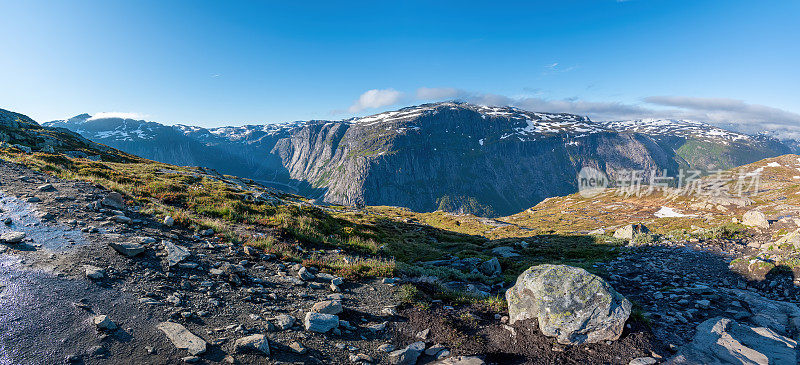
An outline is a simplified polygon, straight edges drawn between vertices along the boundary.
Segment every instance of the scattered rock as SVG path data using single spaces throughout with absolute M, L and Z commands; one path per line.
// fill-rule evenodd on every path
M 378 350 L 379 351 L 388 353 L 394 351 L 395 347 L 394 345 L 388 344 L 385 344 L 381 345 L 377 348 Z
M 425 349 L 425 343 L 421 341 L 412 343 L 412 344 L 403 349 L 398 350 L 391 352 L 388 356 L 388 360 L 390 364 L 395 365 L 415 365 L 419 357 Z
M 40 186 L 37 189 L 44 192 L 56 190 L 52 184 L 45 184 Z
M 159 329 L 166 335 L 176 348 L 181 349 L 186 349 L 192 355 L 198 355 L 205 352 L 207 344 L 203 339 L 191 333 L 183 326 L 177 323 L 171 322 L 162 322 L 156 327 Z
M 266 355 L 270 355 L 270 349 L 268 339 L 264 335 L 260 334 L 256 334 L 248 336 L 237 339 L 234 343 L 234 348 L 237 353 L 240 353 L 250 351 L 257 351 L 262 353 Z
M 742 222 L 743 225 L 748 226 L 762 228 L 769 228 L 769 223 L 767 219 L 765 214 L 756 210 L 752 210 L 747 212 L 743 215 Z
M 486 363 L 481 358 L 473 356 L 456 356 L 431 363 L 430 365 L 483 365 Z
M 312 273 L 306 268 L 305 267 L 301 267 L 298 272 L 298 277 L 303 280 L 306 281 L 314 280 L 316 276 Z
M 634 359 L 630 361 L 628 365 L 652 365 L 657 364 L 658 361 L 655 358 L 651 357 L 640 357 Z
M 288 315 L 283 314 L 276 316 L 274 320 L 274 324 L 278 330 L 286 330 L 292 327 L 296 321 L 295 317 Z
M 306 347 L 304 346 L 300 343 L 296 341 L 293 341 L 289 346 L 290 349 L 294 352 L 298 354 L 305 354 L 307 351 Z
M 497 247 L 491 250 L 493 251 L 491 252 L 498 256 L 505 258 L 517 257 L 520 256 L 512 247 Z
M 726 318 L 716 317 L 705 321 L 697 327 L 697 331 L 692 341 L 680 349 L 679 353 L 665 363 L 671 365 L 686 364 L 797 364 L 797 341 L 781 335 L 770 329 L 762 327 L 750 327 Z
M 90 279 L 94 279 L 96 280 L 103 279 L 105 276 L 105 270 L 102 269 L 98 267 L 90 265 L 86 265 L 84 266 L 85 270 L 85 276 Z
M 139 244 L 131 242 L 123 242 L 119 243 L 109 239 L 108 244 L 110 246 L 118 252 L 128 257 L 133 257 L 142 253 L 145 251 L 145 247 Z
M 10 244 L 16 244 L 22 242 L 26 237 L 26 233 L 13 231 L 11 232 L 6 232 L 0 235 L 0 242 Z
M 311 312 L 329 314 L 339 314 L 344 311 L 342 306 L 341 301 L 331 300 L 326 301 L 322 301 L 315 304 L 311 307 Z
M 116 216 L 112 216 L 111 219 L 112 220 L 116 222 L 126 224 L 130 224 L 132 223 L 132 219 L 126 216 L 122 215 L 114 215 Z
M 100 203 L 105 206 L 120 210 L 123 210 L 125 207 L 124 199 L 122 195 L 116 192 L 110 192 Z
M 325 333 L 339 326 L 339 320 L 338 316 L 330 314 L 318 313 L 312 312 L 308 312 L 305 317 L 304 322 L 305 329 L 308 331 Z
M 496 257 L 484 262 L 479 265 L 478 268 L 479 271 L 488 276 L 500 275 L 502 269 L 501 268 L 499 260 Z
M 167 254 L 167 260 L 168 266 L 172 267 L 176 265 L 191 255 L 187 248 L 175 244 L 171 241 L 167 240 L 163 241 L 163 242 L 165 250 Z
M 617 340 L 622 333 L 625 323 L 631 312 L 631 303 L 601 278 L 583 269 L 564 265 L 551 265 L 547 264 L 534 266 L 528 269 L 519 276 L 515 285 L 506 292 L 509 310 L 510 324 L 523 320 L 537 318 L 540 330 L 547 336 L 556 337 L 559 343 L 570 344 L 594 343 L 609 340 Z
M 638 234 L 649 233 L 649 229 L 645 225 L 641 224 L 630 224 L 617 229 L 614 233 L 613 237 L 620 239 L 631 240 Z
M 175 222 L 173 218 L 170 216 L 166 216 L 163 221 L 163 224 L 169 227 L 170 227 L 174 226 Z
M 98 329 L 105 330 L 113 330 L 117 329 L 117 325 L 114 322 L 109 319 L 107 315 L 98 315 L 93 318 L 94 325 L 95 324 L 96 325 Z

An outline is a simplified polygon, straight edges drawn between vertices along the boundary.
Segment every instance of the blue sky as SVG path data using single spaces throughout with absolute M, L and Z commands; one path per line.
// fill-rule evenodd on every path
M 20 112 L 42 122 L 88 112 L 131 113 L 153 121 L 211 126 L 316 119 L 340 119 L 433 100 L 457 98 L 476 102 L 515 105 L 539 111 L 573 112 L 601 119 L 648 117 L 690 117 L 737 124 L 750 128 L 800 128 L 800 21 L 800 1 L 600 0 L 578 1 L 462 2 L 410 1 L 321 2 L 106 1 L 12 1 L 0 3 L 0 107 Z

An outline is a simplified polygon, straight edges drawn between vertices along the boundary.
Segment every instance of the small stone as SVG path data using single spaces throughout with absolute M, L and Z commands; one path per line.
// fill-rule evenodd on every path
M 13 231 L 11 232 L 7 232 L 0 235 L 0 243 L 15 244 L 22 242 L 26 237 L 26 232 L 19 232 Z
M 168 266 L 172 267 L 176 265 L 191 255 L 188 249 L 182 246 L 176 245 L 172 241 L 167 240 L 163 241 L 165 251 L 167 254 L 167 260 Z
M 79 355 L 75 354 L 71 354 L 67 356 L 66 355 L 65 361 L 68 363 L 78 363 L 81 361 L 81 357 Z
M 100 203 L 105 206 L 120 210 L 124 209 L 125 205 L 123 196 L 116 192 L 110 192 Z
M 286 330 L 292 327 L 296 321 L 295 317 L 288 315 L 283 314 L 276 316 L 274 320 L 274 325 L 280 330 Z
M 308 271 L 305 267 L 301 267 L 298 272 L 298 277 L 301 279 L 305 281 L 309 281 L 315 279 L 315 275 Z
M 87 351 L 88 354 L 93 357 L 103 357 L 107 354 L 107 350 L 103 347 L 99 345 L 95 345 L 95 346 L 90 347 Z
M 109 319 L 107 315 L 98 315 L 93 318 L 93 319 L 94 324 L 99 328 L 97 329 L 106 330 L 113 330 L 117 329 L 117 325 L 112 321 Z
M 385 329 L 387 326 L 388 322 L 383 322 L 383 323 L 371 325 L 367 328 L 373 332 L 379 332 L 385 330 Z
M 46 184 L 39 186 L 37 189 L 44 192 L 46 191 L 50 191 L 55 190 L 54 186 L 51 184 Z
M 170 227 L 174 226 L 175 222 L 173 218 L 170 216 L 166 216 L 164 219 L 163 224 L 169 227 Z
M 156 327 L 159 329 L 167 336 L 176 348 L 183 349 L 187 349 L 191 355 L 198 355 L 205 352 L 207 344 L 203 339 L 191 333 L 183 326 L 177 323 L 171 322 L 162 322 Z
M 641 358 L 636 358 L 630 361 L 628 365 L 653 365 L 657 363 L 657 359 L 650 357 L 639 357 Z
M 396 347 L 390 344 L 384 344 L 382 345 L 381 345 L 377 348 L 378 350 L 379 351 L 387 353 L 394 351 L 395 348 Z
M 339 314 L 343 312 L 343 308 L 340 301 L 322 301 L 312 305 L 311 312 L 321 313 L 328 314 Z
M 237 339 L 234 344 L 234 348 L 237 353 L 245 352 L 250 351 L 257 351 L 262 353 L 266 355 L 270 355 L 270 349 L 268 339 L 264 335 L 260 334 L 256 334 Z
M 425 348 L 425 343 L 421 341 L 420 342 L 416 342 L 403 349 L 392 351 L 394 352 L 389 353 L 388 358 L 389 363 L 393 365 L 412 365 L 416 364 L 417 360 L 424 350 Z
M 141 245 L 136 243 L 128 242 L 116 243 L 118 242 L 109 241 L 108 244 L 110 246 L 118 252 L 128 257 L 132 257 L 140 254 L 144 252 L 145 248 Z
M 182 361 L 189 364 L 193 364 L 199 362 L 200 360 L 200 358 L 196 356 L 188 356 L 182 358 Z
M 102 269 L 98 267 L 90 265 L 86 265 L 84 266 L 85 270 L 85 276 L 90 279 L 94 279 L 96 280 L 103 279 L 105 276 L 105 270 Z
M 313 312 L 308 312 L 305 317 L 304 322 L 305 329 L 309 331 L 322 333 L 327 332 L 338 327 L 339 325 L 339 320 L 338 316 L 330 314 L 317 313 Z
M 436 344 L 432 346 L 425 350 L 425 354 L 431 356 L 435 356 L 446 349 L 443 345 L 439 344 Z
M 306 347 L 304 346 L 300 343 L 296 341 L 293 341 L 289 346 L 292 351 L 298 354 L 305 354 L 307 351 Z

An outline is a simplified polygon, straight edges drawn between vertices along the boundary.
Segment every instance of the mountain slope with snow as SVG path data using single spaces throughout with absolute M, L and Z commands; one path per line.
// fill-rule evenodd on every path
M 668 170 L 674 172 L 682 166 L 707 170 L 727 168 L 786 153 L 788 149 L 777 141 L 734 133 L 699 122 L 650 120 L 618 122 L 597 122 L 573 114 L 532 112 L 510 107 L 493 107 L 454 102 L 442 102 L 409 107 L 370 116 L 337 121 L 305 121 L 276 124 L 205 128 L 184 125 L 164 126 L 156 123 L 121 119 L 93 119 L 87 115 L 49 124 L 69 128 L 92 140 L 149 158 L 175 164 L 208 166 L 230 174 L 249 177 L 278 188 L 338 204 L 397 205 L 424 212 L 439 209 L 489 215 L 510 214 L 527 208 L 548 197 L 573 193 L 576 189 L 576 174 L 583 166 L 590 166 L 613 175 L 620 169 Z

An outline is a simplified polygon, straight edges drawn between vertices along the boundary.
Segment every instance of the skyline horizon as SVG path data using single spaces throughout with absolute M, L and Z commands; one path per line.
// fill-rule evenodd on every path
M 228 123 L 224 121 L 212 126 L 202 126 L 188 122 L 176 122 L 172 123 L 150 119 L 146 116 L 129 113 L 108 112 L 88 113 L 83 113 L 67 118 L 42 121 L 31 118 L 42 125 L 66 121 L 87 115 L 85 122 L 97 120 L 117 119 L 159 124 L 167 126 L 177 126 L 198 127 L 208 129 L 231 128 L 251 126 L 261 126 L 311 122 L 348 122 L 385 113 L 435 104 L 451 103 L 504 108 L 508 107 L 530 112 L 553 114 L 570 114 L 588 118 L 592 122 L 604 123 L 620 121 L 636 121 L 647 122 L 663 120 L 686 122 L 697 122 L 739 133 L 753 135 L 768 135 L 783 140 L 796 140 L 797 136 L 781 136 L 779 132 L 770 130 L 758 131 L 749 131 L 736 128 L 737 124 L 732 122 L 716 122 L 695 118 L 688 118 L 665 116 L 644 116 L 639 118 L 623 119 L 606 119 L 566 112 L 538 110 L 529 109 L 513 105 L 503 105 L 480 103 L 458 99 L 447 99 L 449 100 L 432 101 L 382 108 L 362 115 L 343 118 L 317 119 L 303 119 L 268 122 L 253 121 L 240 123 Z M 28 116 L 24 112 L 9 110 L 21 114 Z

